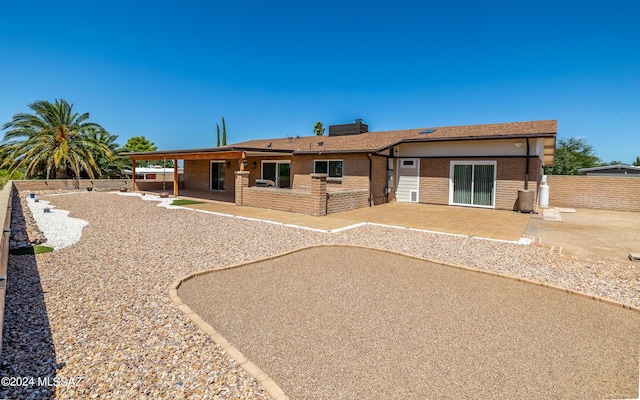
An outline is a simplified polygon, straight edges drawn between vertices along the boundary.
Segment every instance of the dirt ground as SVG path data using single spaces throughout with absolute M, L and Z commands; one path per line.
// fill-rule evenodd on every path
M 542 214 L 532 217 L 525 231 L 525 235 L 541 238 L 543 244 L 562 248 L 562 254 L 576 257 L 640 266 L 640 261 L 631 262 L 628 257 L 630 252 L 640 253 L 640 213 L 587 209 L 576 209 L 575 213 L 561 212 L 562 222 L 546 221 L 542 220 Z

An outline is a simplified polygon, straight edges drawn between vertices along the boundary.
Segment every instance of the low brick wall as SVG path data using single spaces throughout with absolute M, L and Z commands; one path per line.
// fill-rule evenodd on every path
M 574 176 L 549 175 L 547 178 L 549 187 L 549 207 L 585 208 L 640 212 L 640 178 L 632 177 Z
M 5 302 L 7 275 L 7 271 L 9 251 L 9 235 L 3 233 L 0 239 L 0 274 L 4 279 L 0 283 L 0 331 L 2 331 L 3 325 Z M 11 216 L 12 196 L 14 188 L 11 182 L 8 182 L 0 193 L 0 221 L 3 225 L 3 231 L 10 230 L 11 224 Z M 2 338 L 0 338 L 0 353 L 2 348 Z
M 315 211 L 312 207 L 312 199 L 310 191 L 255 187 L 245 187 L 243 190 L 243 206 L 255 207 L 290 212 L 315 215 Z
M 339 212 L 352 210 L 369 206 L 369 191 L 365 189 L 366 190 L 336 191 L 331 191 L 327 192 L 327 214 L 335 213 Z
M 56 190 L 68 190 L 83 189 L 89 187 L 96 189 L 109 190 L 113 189 L 114 190 L 124 187 L 131 188 L 131 179 L 96 179 L 92 180 L 88 179 L 75 180 L 71 179 L 65 180 L 59 179 L 57 180 L 17 180 L 13 181 L 14 187 L 19 191 L 33 191 Z
M 337 190 L 327 191 L 326 174 L 310 174 L 310 189 L 287 189 L 256 187 L 249 187 L 249 171 L 237 171 L 236 175 L 235 188 L 235 204 L 241 206 L 248 206 L 317 216 L 369 206 L 369 190 Z

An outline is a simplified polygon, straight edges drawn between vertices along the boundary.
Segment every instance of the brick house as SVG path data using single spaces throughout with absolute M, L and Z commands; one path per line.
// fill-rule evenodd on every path
M 320 215 L 395 201 L 505 209 L 515 210 L 519 190 L 526 189 L 537 192 L 544 166 L 553 165 L 557 124 L 555 120 L 426 128 L 376 132 L 369 132 L 366 124 L 357 119 L 355 123 L 329 126 L 329 135 L 252 140 L 218 148 L 130 153 L 123 154 L 134 160 L 153 160 L 164 159 L 183 160 L 184 172 L 180 190 L 191 195 L 206 194 L 225 196 L 237 204 Z M 179 193 L 177 176 L 174 183 L 174 193 Z M 133 189 L 138 189 L 134 180 Z

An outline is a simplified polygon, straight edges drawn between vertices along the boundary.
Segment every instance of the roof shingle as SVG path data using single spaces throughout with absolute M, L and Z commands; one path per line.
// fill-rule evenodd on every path
M 297 153 L 314 152 L 370 152 L 382 150 L 401 142 L 444 141 L 451 141 L 477 139 L 529 137 L 555 137 L 557 130 L 557 120 L 543 120 L 541 121 L 519 122 L 491 124 L 421 128 L 417 129 L 371 132 L 346 136 L 313 136 L 252 140 L 231 145 L 229 148 L 287 150 Z M 432 130 L 432 133 L 420 133 L 426 130 Z

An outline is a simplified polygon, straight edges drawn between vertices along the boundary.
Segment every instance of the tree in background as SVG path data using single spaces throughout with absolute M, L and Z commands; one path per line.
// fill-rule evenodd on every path
M 325 130 L 324 126 L 323 126 L 322 122 L 318 121 L 319 122 L 316 122 L 314 126 L 313 131 L 317 136 L 321 136 L 324 134 Z
M 157 146 L 152 142 L 147 139 L 143 136 L 135 136 L 130 138 L 127 142 L 124 147 L 128 152 L 151 152 L 157 150 Z M 137 161 L 135 166 L 148 166 L 150 162 L 146 161 Z
M 225 146 L 227 145 L 226 125 L 224 117 L 222 117 L 222 140 L 220 140 L 220 128 L 219 124 L 216 123 L 217 134 L 217 138 L 216 147 Z
M 117 135 L 113 135 L 105 131 L 100 132 L 94 132 L 90 133 L 90 137 L 98 142 L 103 144 L 108 147 L 112 155 L 111 159 L 98 153 L 94 154 L 97 163 L 104 177 L 111 179 L 124 177 L 124 170 L 131 167 L 131 161 L 126 157 L 121 156 L 120 153 L 128 150 L 124 147 L 122 147 L 115 141 L 118 137 Z
M 637 157 L 635 161 L 633 163 L 634 166 L 640 166 L 640 157 Z
M 103 176 L 95 157 L 110 159 L 114 156 L 108 146 L 96 140 L 95 135 L 108 133 L 99 124 L 88 121 L 89 113 L 78 114 L 73 112 L 73 105 L 63 99 L 52 102 L 40 100 L 28 105 L 34 114 L 19 113 L 14 115 L 11 121 L 3 125 L 1 129 L 6 130 L 0 153 L 3 155 L 0 167 L 7 167 L 11 176 L 18 170 L 23 170 L 25 180 L 31 177 L 58 178 L 79 178 L 83 172 L 91 178 Z
M 602 164 L 604 165 L 625 165 L 625 163 L 621 161 L 617 160 L 612 161 L 607 163 Z
M 222 146 L 226 146 L 227 144 L 227 140 L 226 125 L 224 117 L 222 117 L 222 139 L 221 144 Z
M 578 175 L 578 169 L 595 167 L 601 165 L 601 161 L 594 153 L 594 148 L 583 138 L 560 139 L 556 147 L 554 166 L 545 168 L 545 173 L 551 175 Z

